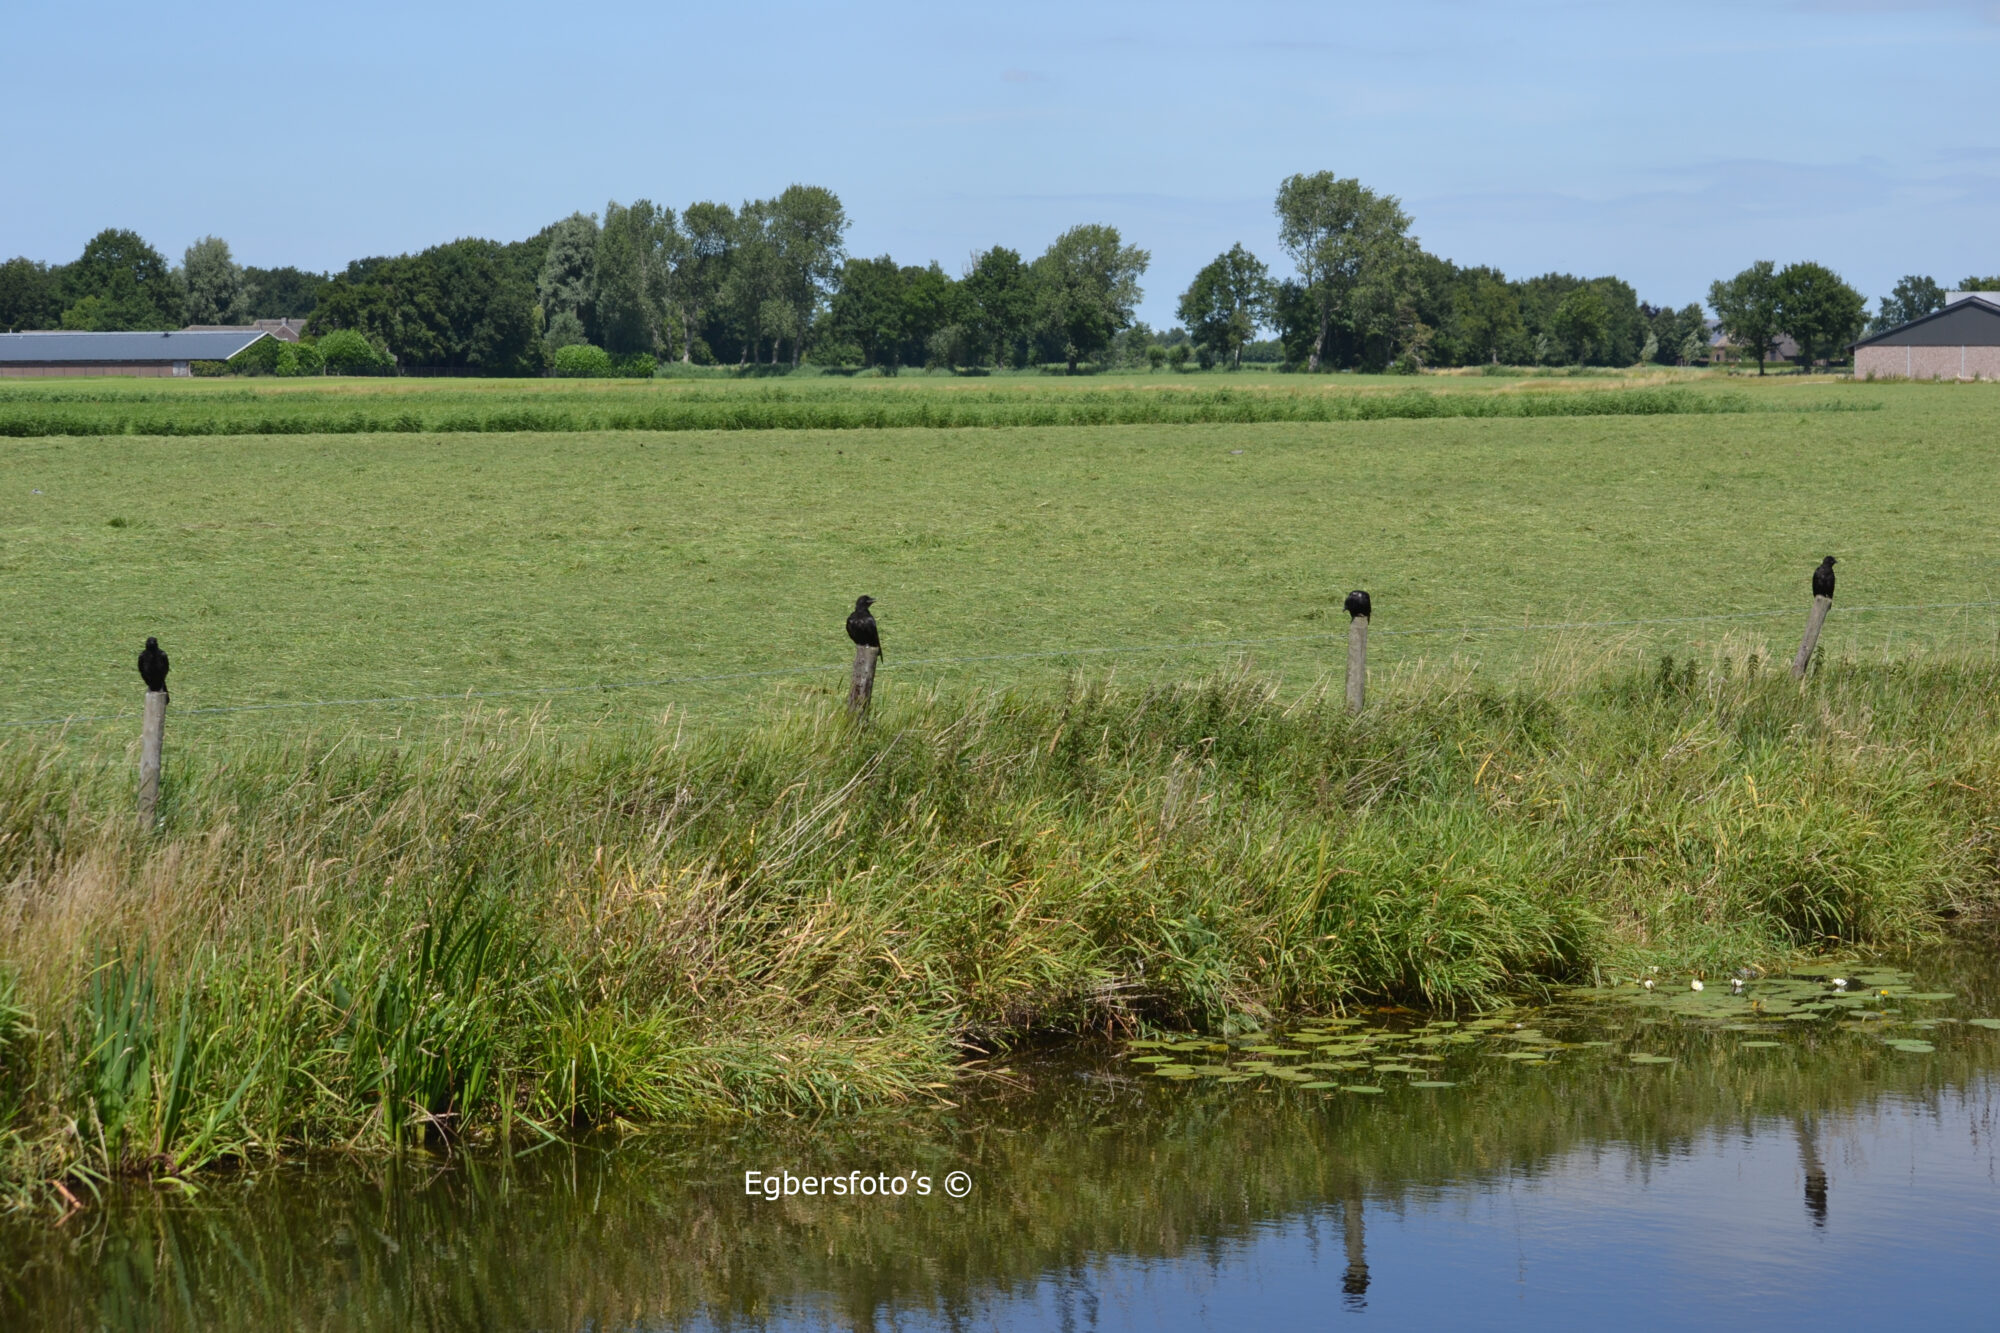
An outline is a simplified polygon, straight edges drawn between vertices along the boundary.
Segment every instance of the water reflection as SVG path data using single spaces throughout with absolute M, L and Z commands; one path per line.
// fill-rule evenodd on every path
M 1273 1084 L 1176 1084 L 1103 1061 L 1020 1065 L 955 1108 L 826 1124 L 610 1139 L 497 1160 L 296 1166 L 213 1185 L 195 1201 L 139 1192 L 65 1223 L 0 1221 L 0 1327 L 66 1329 L 944 1329 L 1282 1326 L 1349 1318 L 1478 1326 L 1623 1310 L 1636 1320 L 1664 1315 L 1663 1302 L 1692 1302 L 1719 1319 L 1823 1309 L 1833 1319 L 1972 1311 L 2000 1296 L 1993 1267 L 1969 1253 L 2000 1232 L 1993 1140 L 2000 1033 L 1956 1024 L 1928 1030 L 1933 1054 L 1898 1054 L 1872 1034 L 1814 1021 L 1788 1025 L 1780 1047 L 1744 1049 L 1743 1034 L 1618 1011 L 1568 1034 L 1613 1040 L 1533 1067 L 1469 1051 L 1449 1057 L 1453 1087 L 1362 1097 Z M 764 1198 L 744 1192 L 747 1171 L 971 1173 L 970 1197 Z M 1925 963 L 1960 1015 L 2000 1015 L 2000 987 L 1990 951 Z M 1625 1051 L 1638 1043 L 1674 1063 L 1634 1066 Z

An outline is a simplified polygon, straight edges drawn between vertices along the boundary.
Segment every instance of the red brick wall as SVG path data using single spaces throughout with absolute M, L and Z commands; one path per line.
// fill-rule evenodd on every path
M 1859 379 L 1874 378 L 1950 379 L 1965 378 L 2000 380 L 2000 346 L 1893 346 L 1877 345 L 1856 349 L 1854 374 Z
M 0 377 L 54 377 L 109 376 L 172 377 L 176 374 L 172 364 L 152 363 L 95 363 L 87 365 L 40 363 L 14 363 L 0 364 Z

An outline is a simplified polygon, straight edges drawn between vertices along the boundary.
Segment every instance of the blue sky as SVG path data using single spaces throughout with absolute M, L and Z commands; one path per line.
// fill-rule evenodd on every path
M 1163 326 L 1195 268 L 1239 239 L 1282 271 L 1270 204 L 1278 180 L 1326 168 L 1402 197 L 1427 249 L 1522 276 L 1554 269 L 1627 277 L 1646 300 L 1683 304 L 1753 259 L 1819 259 L 1875 298 L 1904 273 L 2000 273 L 2000 3 L 1945 0 L 1682 0 L 1678 3 L 1306 3 L 673 5 L 368 4 L 199 7 L 9 3 L 0 70 L 13 125 L 0 142 L 0 253 L 67 261 L 102 226 L 132 226 L 173 257 L 200 234 L 221 234 L 245 263 L 326 268 L 470 234 L 514 240 L 571 211 L 644 196 L 667 204 L 768 195 L 797 180 L 833 187 L 849 208 L 849 250 L 960 269 L 970 252 L 1001 242 L 1033 255 L 1072 222 L 1109 222 L 1153 254 L 1141 316 Z

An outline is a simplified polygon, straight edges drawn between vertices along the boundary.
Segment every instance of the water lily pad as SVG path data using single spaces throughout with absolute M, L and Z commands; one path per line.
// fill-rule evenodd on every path
M 1373 1067 L 1375 1073 L 1397 1073 L 1414 1074 L 1427 1072 L 1417 1067 L 1403 1064 L 1378 1064 Z
M 1633 1053 L 1628 1056 L 1629 1062 L 1637 1064 L 1674 1064 L 1673 1058 L 1649 1053 Z
M 1205 1077 L 1219 1077 L 1231 1075 L 1235 1072 L 1232 1067 L 1225 1065 L 1202 1065 L 1194 1067 L 1194 1072 L 1198 1075 Z
M 1413 1080 L 1406 1085 L 1413 1088 L 1428 1089 L 1435 1089 L 1455 1087 L 1456 1083 L 1452 1081 L 1430 1080 Z
M 2000 1030 L 2000 1019 L 1983 1017 L 1964 1020 L 1971 1025 L 1994 1030 Z
M 1354 1093 L 1374 1095 L 1382 1094 L 1385 1090 L 1381 1087 L 1370 1085 L 1346 1085 L 1343 1090 Z
M 1774 1041 L 1756 1040 L 1739 1042 L 1737 1047 L 1746 1049 L 1753 1048 L 1781 1048 L 1785 1043 Z
M 1175 1063 L 1174 1058 L 1166 1055 L 1149 1054 L 1132 1057 L 1132 1062 L 1142 1064 L 1150 1063 L 1161 1064 L 1170 1064 Z
M 1335 1088 L 1341 1086 L 1332 1081 L 1320 1080 L 1314 1080 L 1299 1085 L 1302 1089 L 1315 1090 L 1321 1090 Z
M 1956 994 L 1949 992 L 1927 992 L 1923 993 L 1897 994 L 1894 998 L 1899 1000 L 1932 1002 L 1944 1001 L 1956 998 Z
M 1912 1054 L 1928 1054 L 1934 1052 L 1935 1048 L 1931 1042 L 1909 1038 L 1893 1038 L 1885 1040 L 1884 1045 L 1903 1053 Z
M 1515 1051 L 1511 1052 L 1494 1053 L 1494 1057 L 1519 1062 L 1530 1062 L 1543 1063 L 1547 1062 L 1543 1053 L 1538 1051 Z

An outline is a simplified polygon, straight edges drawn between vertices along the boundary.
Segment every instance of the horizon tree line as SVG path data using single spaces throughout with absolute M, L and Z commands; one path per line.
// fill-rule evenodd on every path
M 1247 359 L 1313 371 L 1475 365 L 1691 364 L 1709 357 L 1712 327 L 1761 367 L 1787 335 L 1806 364 L 1837 350 L 1869 325 L 1865 299 L 1823 264 L 1760 262 L 1710 287 L 1713 326 L 1699 303 L 1675 309 L 1644 304 L 1622 279 L 1553 273 L 1518 280 L 1486 266 L 1463 267 L 1424 251 L 1399 200 L 1327 171 L 1285 178 L 1274 196 L 1280 246 L 1294 273 L 1279 279 L 1240 242 L 1199 269 L 1175 306 L 1179 327 L 1158 334 L 1135 317 L 1151 256 L 1105 223 L 1073 225 L 1033 259 L 1002 245 L 972 254 L 960 272 L 847 253 L 848 214 L 832 190 L 803 184 L 738 206 L 699 200 L 679 210 L 644 199 L 569 216 L 516 243 L 466 237 L 405 256 L 359 258 L 337 274 L 238 266 L 222 238 L 203 236 L 173 266 L 133 231 L 107 228 L 65 266 L 18 258 L 0 263 L 0 329 L 156 329 L 304 317 L 310 336 L 350 330 L 402 367 L 445 367 L 492 374 L 538 374 L 578 347 L 650 373 L 649 363 L 874 369 L 1114 365 L 1239 366 Z M 1931 278 L 1909 274 L 1881 302 L 1872 327 L 1885 328 L 1942 307 L 1945 291 Z M 2000 278 L 1965 278 L 1960 288 L 2000 290 Z

